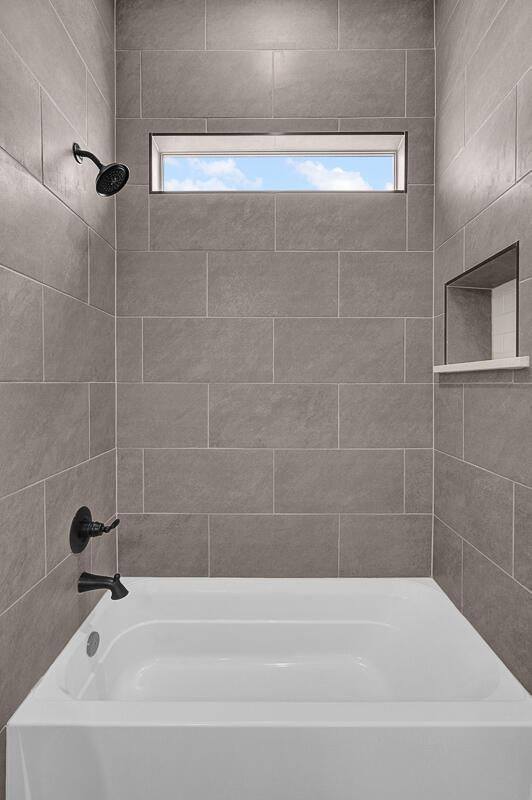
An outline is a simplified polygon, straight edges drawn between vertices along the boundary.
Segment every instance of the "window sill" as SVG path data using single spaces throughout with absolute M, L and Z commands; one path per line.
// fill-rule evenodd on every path
M 433 372 L 437 374 L 446 373 L 467 372 L 493 370 L 522 369 L 529 367 L 529 356 L 522 356 L 518 357 L 513 357 L 498 359 L 450 364 L 438 365 L 433 367 Z

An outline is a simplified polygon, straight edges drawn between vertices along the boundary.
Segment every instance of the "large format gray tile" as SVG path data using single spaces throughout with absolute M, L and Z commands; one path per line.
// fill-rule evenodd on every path
M 263 0 L 259 3 L 250 3 L 245 0 L 207 0 L 206 48 L 214 50 L 301 49 L 310 50 L 336 48 L 338 25 L 337 0 Z
M 0 28 L 34 75 L 53 98 L 75 127 L 79 134 L 85 131 L 86 119 L 85 67 L 68 34 L 54 10 L 49 0 L 19 0 L 15 3 L 6 2 L 0 3 Z
M 144 379 L 149 381 L 228 382 L 268 382 L 272 380 L 272 321 L 263 319 L 144 319 Z
M 460 0 L 437 0 L 435 4 L 435 23 L 436 41 L 438 41 L 442 34 L 453 12 Z
M 131 118 L 140 117 L 140 89 L 141 55 L 140 51 L 126 50 L 125 51 L 117 50 L 116 55 L 116 117 Z M 117 150 L 119 140 L 117 136 Z
M 142 512 L 143 508 L 143 451 L 140 449 L 129 449 L 119 448 L 117 452 L 117 510 L 119 514 L 124 513 L 131 513 Z
M 113 381 L 115 373 L 114 366 L 114 320 L 112 316 L 81 302 L 49 289 L 44 290 L 44 363 L 45 379 L 49 381 Z
M 432 319 L 414 319 L 408 318 L 405 322 L 406 337 L 405 344 L 405 381 L 413 383 L 428 383 L 433 380 L 432 363 Z
M 339 132 L 357 132 L 366 133 L 370 132 L 389 133 L 408 132 L 408 182 L 415 184 L 434 183 L 434 121 L 432 117 L 422 118 L 415 118 L 400 117 L 396 118 L 384 117 L 375 117 L 365 118 L 348 118 L 339 120 Z
M 464 397 L 464 453 L 467 460 L 506 477 L 532 486 L 532 461 L 530 457 L 532 450 L 532 412 L 531 391 L 529 386 L 466 386 Z
M 436 230 L 436 243 L 443 242 L 474 217 L 512 185 L 515 179 L 516 101 L 513 92 L 473 137 L 441 176 L 438 193 L 438 210 Z
M 209 426 L 211 447 L 285 447 L 305 448 L 336 447 L 338 435 L 337 387 L 332 385 L 219 384 L 212 384 L 209 394 Z
M 107 32 L 112 41 L 114 41 L 115 25 L 115 5 L 114 0 L 93 0 L 93 1 L 104 24 Z
M 500 8 L 505 0 L 477 0 L 469 2 L 458 2 L 450 17 L 443 33 L 439 38 L 437 50 L 436 89 L 437 96 L 442 99 L 447 95 L 458 76 L 464 71 L 467 62 L 476 49 Z
M 205 131 L 205 121 L 201 119 L 118 119 L 116 121 L 116 142 L 117 160 L 128 165 L 130 172 L 130 181 L 134 184 L 148 184 L 150 158 L 149 133 L 200 133 Z M 124 117 L 138 116 L 138 112 L 133 115 L 133 107 L 122 109 Z M 117 102 L 120 95 L 120 89 L 117 96 Z M 230 125 L 231 132 L 234 126 Z
M 340 545 L 339 564 L 341 577 L 376 577 L 429 576 L 431 572 L 432 520 L 430 515 L 401 515 L 397 514 L 371 515 L 361 514 L 357 515 L 341 515 L 340 520 Z
M 115 447 L 115 424 L 116 420 L 115 397 L 115 383 L 91 383 L 90 388 L 90 456 L 93 457 L 110 450 Z
M 515 485 L 514 528 L 514 577 L 532 591 L 532 490 L 523 486 Z
M 432 316 L 432 253 L 377 253 L 341 253 L 340 258 L 340 316 Z
M 272 53 L 255 51 L 227 52 L 157 51 L 144 51 L 142 55 L 142 112 L 144 117 L 207 117 L 214 116 L 237 117 L 258 117 L 271 115 L 272 91 Z
M 523 249 L 520 261 L 520 278 L 532 277 L 532 259 L 530 255 L 532 244 L 532 236 L 529 230 L 529 222 L 532 206 L 532 174 L 525 177 L 488 207 L 477 217 L 465 227 L 465 266 L 470 268 L 519 240 Z
M 517 179 L 523 176 L 532 169 L 532 67 L 517 85 Z
M 118 533 L 119 551 L 119 569 L 124 575 L 135 576 L 178 577 L 208 575 L 208 526 L 207 515 L 153 514 L 146 515 L 126 513 L 122 517 Z
M 115 110 L 114 105 L 110 105 L 89 73 L 87 73 L 87 139 L 88 149 L 96 153 L 102 163 L 110 163 L 115 161 Z M 114 212 L 114 204 L 112 200 L 106 206 L 111 216 Z
M 183 253 L 149 252 L 123 252 L 118 255 L 117 264 L 117 314 L 127 316 L 200 316 L 206 313 L 206 257 L 205 253 L 187 252 Z
M 531 65 L 532 59 L 529 46 L 532 35 L 532 6 L 528 0 L 507 0 L 467 65 L 466 90 L 466 139 L 474 133 L 493 110 L 503 99 Z
M 87 299 L 88 267 L 88 241 L 86 225 L 6 153 L 0 150 L 0 176 L 3 189 L 0 195 L 0 215 L 2 219 L 2 236 L 0 240 L 0 263 L 82 299 Z M 24 241 L 24 247 L 19 246 Z
M 443 99 L 438 98 L 438 104 L 435 135 L 437 143 L 435 168 L 438 179 L 458 154 L 465 144 L 465 91 L 464 76 L 460 75 L 447 96 Z
M 435 451 L 434 493 L 435 515 L 506 570 L 511 572 L 512 564 L 512 517 L 513 495 L 511 482 L 471 465 Z
M 386 49 L 429 48 L 433 47 L 433 3 L 429 0 L 396 0 L 391 4 L 386 0 L 340 0 L 339 7 L 340 35 L 340 47 L 354 49 Z
M 210 576 L 263 577 L 286 578 L 293 577 L 336 577 L 338 568 L 338 515 L 301 515 L 213 515 L 210 519 Z
M 80 559 L 70 556 L 59 566 L 0 617 L 0 726 L 4 725 L 31 689 L 56 657 L 79 626 L 87 610 L 87 600 L 75 592 L 75 582 L 81 570 L 91 568 L 86 558 Z
M 50 474 L 69 467 L 88 456 L 89 437 L 88 424 L 88 393 L 86 385 L 57 384 L 37 384 L 0 384 L 0 495 L 7 494 L 39 480 Z
M 436 449 L 458 458 L 463 458 L 463 386 L 436 384 L 434 388 L 434 445 Z
M 406 115 L 414 117 L 429 117 L 434 115 L 434 51 L 430 49 L 413 50 L 407 51 L 406 86 Z
M 112 199 L 98 196 L 95 189 L 95 182 L 98 170 L 87 158 L 79 165 L 72 155 L 72 144 L 79 139 L 74 129 L 50 99 L 43 94 L 42 103 L 43 169 L 43 182 L 70 208 L 110 243 L 114 245 L 114 216 L 112 212 L 114 204 Z M 84 146 L 86 142 L 82 140 L 79 145 Z
M 207 447 L 207 425 L 208 419 L 207 386 L 199 384 L 162 384 L 120 383 L 117 388 L 117 447 Z
M 0 614 L 45 575 L 44 484 L 40 483 L 0 500 L 0 513 L 2 521 L 2 541 L 0 563 Z
M 404 509 L 406 513 L 432 513 L 433 509 L 433 451 L 428 449 L 406 449 L 404 454 L 405 474 L 405 489 Z
M 0 380 L 42 380 L 43 374 L 42 333 L 42 289 L 37 283 L 0 267 Z
M 0 146 L 9 153 L 39 179 L 41 178 L 41 149 L 40 98 L 39 85 L 4 37 L 0 33 L 0 72 L 2 76 L 2 85 L 0 89 L 0 115 L 2 122 L 0 133 Z
M 110 36 L 94 3 L 86 0 L 52 0 L 52 3 L 65 27 L 102 93 L 110 105 L 114 107 L 114 41 Z
M 340 447 L 364 448 L 395 447 L 425 448 L 432 446 L 432 384 L 397 384 L 393 385 L 379 384 L 341 385 L 339 391 L 339 415 Z
M 343 319 L 281 319 L 275 321 L 275 380 L 284 383 L 333 382 L 395 382 L 403 380 L 403 321 L 398 319 Z
M 464 543 L 463 588 L 463 613 L 522 683 L 528 691 L 532 691 L 532 664 L 530 658 L 532 647 L 532 594 L 524 589 L 477 551 Z
M 154 195 L 150 197 L 150 246 L 152 250 L 266 250 L 274 248 L 274 197 L 267 194 L 233 193 L 176 194 Z
M 305 194 L 293 193 L 279 194 L 276 199 L 276 245 L 279 250 L 404 250 L 406 243 L 405 198 L 404 194 L 355 192 L 333 193 L 312 192 Z
M 95 520 L 106 522 L 113 516 L 115 509 L 115 453 L 110 452 L 74 467 L 46 480 L 46 543 L 47 567 L 49 571 L 70 553 L 69 533 L 72 518 L 80 506 L 89 506 Z
M 222 450 L 195 449 L 191 450 L 145 450 L 144 462 L 145 510 L 150 512 L 211 513 L 267 513 L 272 511 L 273 487 L 272 453 L 264 450 Z
M 338 306 L 338 259 L 336 253 L 223 252 L 209 254 L 209 314 L 213 316 L 229 317 L 264 316 L 337 316 Z
M 462 539 L 439 520 L 435 517 L 434 522 L 433 563 L 433 577 L 460 610 L 462 606 Z
M 350 50 L 323 52 L 300 52 L 288 50 L 274 53 L 274 116 L 286 117 L 293 116 L 400 116 L 405 114 L 404 99 L 405 95 L 404 52 L 396 50 L 364 51 Z
M 114 315 L 115 311 L 115 251 L 108 243 L 90 229 L 89 234 L 89 300 L 90 304 Z
M 445 283 L 461 274 L 464 268 L 464 232 L 462 228 L 460 231 L 449 239 L 441 246 L 435 250 L 434 257 L 434 313 L 436 317 L 444 313 L 445 295 Z
M 401 512 L 403 505 L 403 452 L 396 450 L 284 450 L 275 452 L 275 511 L 294 513 L 350 513 Z
M 155 5 L 149 0 L 136 0 L 135 4 L 127 0 L 116 0 L 117 49 L 130 50 L 191 50 L 204 48 L 205 26 L 205 5 L 194 0 L 159 0 Z
M 122 381 L 133 382 L 142 380 L 142 329 L 143 321 L 139 318 L 116 318 L 116 357 L 117 381 Z
M 149 249 L 149 220 L 148 187 L 129 184 L 121 190 L 116 199 L 116 214 L 117 250 L 139 250 L 144 251 Z
M 433 247 L 433 213 L 434 187 L 431 185 L 410 185 L 408 189 L 408 230 L 407 241 L 409 250 L 432 251 Z

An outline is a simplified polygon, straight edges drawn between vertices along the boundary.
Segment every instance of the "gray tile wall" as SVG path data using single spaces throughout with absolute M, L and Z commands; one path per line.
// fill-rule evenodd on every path
M 69 556 L 68 535 L 71 517 L 79 506 L 88 503 L 99 517 L 108 520 L 115 512 L 115 244 L 114 201 L 98 198 L 94 189 L 95 169 L 88 163 L 78 167 L 70 154 L 73 140 L 93 148 L 103 160 L 114 157 L 114 17 L 112 0 L 20 0 L 0 3 L 0 220 L 0 503 L 1 527 L 0 538 L 0 798 L 4 796 L 5 722 L 87 614 L 94 599 L 77 598 L 76 579 L 83 568 L 114 569 L 117 561 L 115 537 L 79 557 Z
M 437 43 L 436 54 L 437 69 L 435 263 L 434 299 L 435 361 L 441 364 L 443 343 L 443 285 L 449 279 L 519 240 L 520 244 L 520 353 L 532 356 L 532 238 L 530 232 L 532 209 L 531 109 L 532 105 L 532 6 L 528 0 L 436 0 Z M 435 486 L 434 577 L 530 691 L 532 687 L 532 456 L 532 371 L 460 374 L 443 378 L 435 385 Z
M 432 369 L 433 19 L 431 0 L 260 0 L 221 0 L 166 2 L 117 0 L 117 153 L 132 168 L 131 184 L 117 197 L 118 506 L 124 521 L 119 533 L 119 565 L 125 573 L 163 575 L 334 576 L 339 575 L 429 575 L 431 566 L 432 484 Z M 408 195 L 329 194 L 323 195 L 220 194 L 148 196 L 148 132 L 393 131 L 405 129 L 410 134 Z M 75 357 L 71 368 L 90 369 L 91 365 Z

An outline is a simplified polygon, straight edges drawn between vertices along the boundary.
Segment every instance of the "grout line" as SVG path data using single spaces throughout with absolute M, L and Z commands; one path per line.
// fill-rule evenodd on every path
M 407 513 L 406 512 L 406 449 L 403 449 L 403 514 Z
M 341 270 L 340 257 L 340 251 L 338 251 L 337 256 L 337 317 L 340 317 L 340 274 Z
M 90 460 L 91 452 L 91 400 L 90 393 L 91 395 L 90 389 L 91 385 L 90 382 L 87 382 L 88 411 L 88 457 Z
M 274 111 L 275 91 L 275 52 L 272 48 L 271 55 L 271 118 L 274 119 L 275 115 Z
M 337 448 L 340 449 L 340 384 L 337 384 Z
M 141 383 L 144 383 L 144 317 L 141 317 L 141 374 Z
M 275 514 L 275 449 L 272 449 L 272 513 Z
M 460 604 L 460 608 L 463 612 L 464 602 L 464 541 L 463 537 L 459 537 L 461 538 L 461 581 L 460 600 L 461 606 Z
M 340 50 L 340 0 L 337 0 L 337 50 Z
M 204 50 L 207 51 L 207 0 L 205 0 L 204 5 Z
M 54 566 L 46 575 L 42 577 L 26 590 L 12 603 L 3 610 L 0 614 L 0 620 L 3 615 L 7 613 L 25 597 L 38 586 L 44 581 L 57 569 L 65 563 L 68 559 L 72 557 L 72 553 L 70 553 Z
M 341 548 L 341 516 L 339 513 L 337 516 L 338 520 L 337 524 L 338 526 L 337 541 L 337 577 L 340 577 L 341 559 L 340 560 Z
M 211 577 L 211 541 L 210 518 L 210 512 L 207 515 L 207 573 L 208 577 Z
M 512 561 L 512 577 L 515 577 L 515 512 L 516 490 L 516 483 L 513 484 L 512 505 Z
M 145 450 L 146 449 L 142 448 L 142 513 L 146 512 L 145 511 Z
M 275 318 L 272 318 L 272 384 L 276 383 L 275 382 Z
M 43 518 L 44 540 L 44 576 L 48 575 L 47 562 L 47 525 L 46 521 L 47 513 L 46 487 L 46 482 L 47 481 L 43 480 L 43 501 L 44 505 L 43 510 Z
M 407 319 L 405 316 L 403 324 L 403 383 L 406 383 L 406 370 L 407 348 Z
M 404 88 L 405 86 L 404 93 L 404 117 L 407 118 L 407 94 L 408 72 L 408 51 L 406 48 L 404 51 Z
M 210 384 L 208 383 L 206 384 L 207 392 L 207 446 L 206 444 L 208 450 L 211 447 L 210 440 Z
M 462 459 L 465 463 L 465 384 L 462 384 Z
M 209 318 L 209 251 L 206 251 L 206 305 L 206 309 L 205 316 Z
M 142 50 L 139 50 L 139 113 L 140 119 L 143 119 L 142 96 Z
M 356 512 L 352 511 L 334 512 L 329 511 L 317 512 L 291 512 L 278 510 L 274 513 L 270 511 L 252 512 L 199 511 L 146 511 L 143 515 L 150 516 L 204 516 L 209 513 L 213 516 L 235 517 L 254 516 L 264 516 L 269 517 L 273 516 L 326 517 L 333 517 L 339 514 L 343 516 L 372 516 L 427 517 L 431 516 L 429 512 L 407 512 L 403 514 L 401 511 L 389 512 Z M 124 517 L 141 515 L 144 512 L 124 512 L 120 515 Z

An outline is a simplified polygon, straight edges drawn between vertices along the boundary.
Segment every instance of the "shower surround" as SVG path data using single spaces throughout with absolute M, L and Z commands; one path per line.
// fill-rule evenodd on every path
M 116 566 L 115 537 L 100 541 L 80 557 L 69 555 L 68 530 L 73 510 L 88 501 L 101 518 L 108 519 L 115 513 L 115 238 L 114 201 L 96 197 L 92 165 L 76 165 L 71 150 L 73 141 L 94 148 L 107 162 L 114 159 L 114 18 L 112 1 L 19 0 L 0 3 L 0 419 L 0 786 L 0 798 L 4 796 L 5 723 L 91 609 L 96 598 L 76 597 L 75 582 L 82 569 L 109 572 Z
M 123 574 L 163 576 L 426 576 L 431 570 L 432 506 L 432 351 L 433 43 L 432 1 L 410 0 L 385 5 L 391 24 L 379 25 L 380 2 L 340 2 L 327 0 L 252 3 L 216 0 L 200 3 L 173 4 L 120 0 L 117 5 L 117 157 L 131 167 L 131 182 L 117 198 L 117 404 L 119 564 Z M 409 130 L 409 186 L 407 194 L 358 193 L 282 194 L 224 193 L 149 195 L 148 132 L 393 132 Z
M 443 363 L 443 283 L 519 240 L 520 295 L 519 322 L 520 354 L 532 356 L 532 113 L 532 5 L 526 0 L 491 0 L 487 2 L 466 2 L 437 4 L 437 76 L 435 260 L 435 363 Z M 435 386 L 434 575 L 456 604 L 530 691 L 532 684 L 532 369 L 509 372 L 486 372 L 440 376 Z
M 4 522 L 0 539 L 0 799 L 6 720 L 89 612 L 94 598 L 75 596 L 75 582 L 82 569 L 111 574 L 116 567 L 115 536 L 100 540 L 79 558 L 68 554 L 67 533 L 72 513 L 84 502 L 103 520 L 115 514 L 115 421 L 118 433 L 119 567 L 125 575 L 430 576 L 432 531 L 432 315 L 436 362 L 441 362 L 442 284 L 458 273 L 519 239 L 521 258 L 521 344 L 524 355 L 532 351 L 531 59 L 532 9 L 525 0 L 437 0 L 436 5 L 437 70 L 436 235 L 434 312 L 432 294 L 434 44 L 432 3 L 425 0 L 262 0 L 257 4 L 238 0 L 118 0 L 116 50 L 113 0 L 20 0 L 0 3 L 0 168 L 2 172 L 0 258 L 0 508 Z M 530 691 L 532 530 L 530 374 L 520 371 L 511 383 L 499 373 L 440 378 L 435 388 L 434 577 Z M 345 194 L 150 196 L 148 190 L 148 132 L 391 131 L 408 130 L 408 191 L 406 195 Z M 69 152 L 73 141 L 114 159 L 114 60 L 116 64 L 116 157 L 131 167 L 130 183 L 117 199 L 118 290 L 115 315 L 115 202 L 96 197 L 91 165 L 76 165 Z

